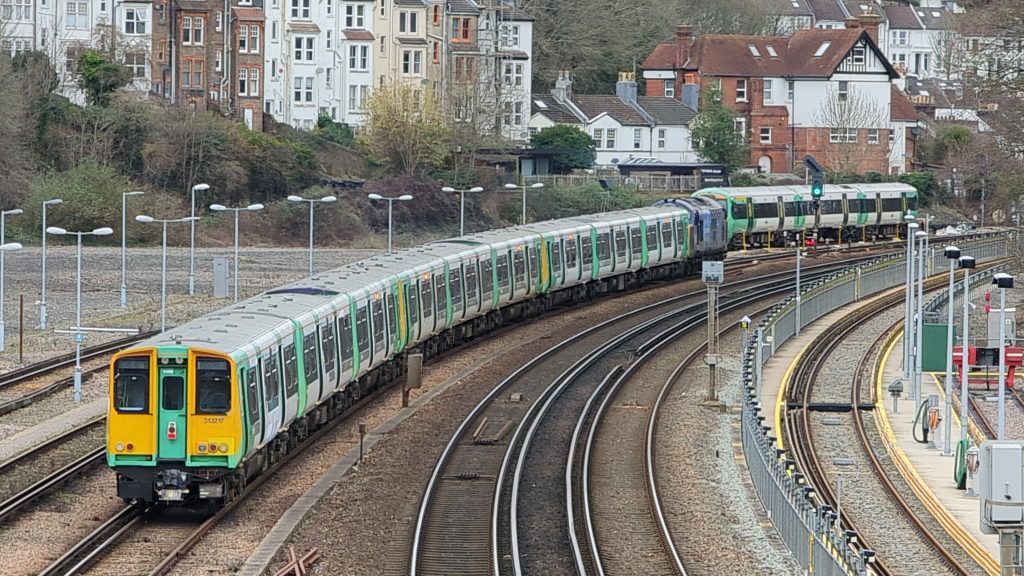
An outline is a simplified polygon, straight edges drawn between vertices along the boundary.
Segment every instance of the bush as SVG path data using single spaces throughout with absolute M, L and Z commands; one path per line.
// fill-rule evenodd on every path
M 935 195 L 937 191 L 937 182 L 934 174 L 929 172 L 910 172 L 899 175 L 898 179 L 899 182 L 910 185 L 916 188 L 922 203 L 927 204 Z
M 316 133 L 327 140 L 349 148 L 354 147 L 355 135 L 349 124 L 334 122 L 329 116 L 321 115 L 318 119 Z
M 545 188 L 538 190 L 528 190 L 527 208 L 529 221 L 538 221 L 576 216 L 582 214 L 634 208 L 648 204 L 634 189 L 621 187 L 606 191 L 595 183 L 572 188 Z M 500 213 L 503 219 L 518 223 L 521 216 L 521 192 L 519 202 L 512 202 L 518 209 L 514 219 L 508 218 L 508 211 L 503 209 Z

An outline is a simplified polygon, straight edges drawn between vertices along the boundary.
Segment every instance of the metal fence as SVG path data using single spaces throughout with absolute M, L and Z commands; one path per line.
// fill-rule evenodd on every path
M 754 487 L 773 524 L 805 574 L 837 575 L 848 574 L 867 575 L 867 559 L 873 552 L 855 550 L 849 544 L 849 534 L 837 519 L 836 513 L 829 506 L 815 506 L 809 497 L 814 488 L 800 484 L 792 473 L 794 465 L 779 448 L 761 412 L 761 368 L 782 345 L 796 334 L 796 297 L 791 297 L 772 308 L 751 336 L 744 350 L 742 376 L 745 388 L 745 398 L 742 413 L 742 437 L 744 453 Z M 801 289 L 801 327 L 862 298 L 905 283 L 905 256 L 899 255 L 882 258 L 822 279 Z M 987 239 L 961 246 L 962 254 L 973 256 L 980 262 L 1003 257 L 1008 253 L 1005 239 Z M 929 255 L 933 271 L 941 271 L 945 260 L 941 247 L 935 247 Z

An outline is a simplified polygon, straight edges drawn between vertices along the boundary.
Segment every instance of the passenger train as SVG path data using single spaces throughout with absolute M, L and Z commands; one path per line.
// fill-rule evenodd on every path
M 445 240 L 347 265 L 264 293 L 170 329 L 114 356 L 111 364 L 107 426 L 107 464 L 116 472 L 118 496 L 130 501 L 182 505 L 220 505 L 238 496 L 247 484 L 314 431 L 361 398 L 404 373 L 406 353 L 419 352 L 428 358 L 497 326 L 566 302 L 581 301 L 607 291 L 629 289 L 653 279 L 685 276 L 700 268 L 701 261 L 723 259 L 729 242 L 738 232 L 755 233 L 763 228 L 787 232 L 806 226 L 806 220 L 791 219 L 788 199 L 804 202 L 795 189 L 719 189 L 670 200 L 653 207 L 541 222 Z M 865 209 L 882 198 L 897 198 L 899 209 L 913 209 L 911 190 L 879 187 L 830 187 L 826 203 L 842 197 L 844 227 L 852 196 L 862 201 L 857 209 Z M 899 221 L 895 205 L 882 204 L 867 216 L 876 228 Z

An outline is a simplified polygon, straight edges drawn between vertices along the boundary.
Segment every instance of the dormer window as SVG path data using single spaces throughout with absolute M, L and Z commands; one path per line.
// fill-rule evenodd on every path
M 765 48 L 766 52 L 768 53 L 770 57 L 775 58 L 779 57 L 776 51 L 772 45 L 766 45 Z
M 866 48 L 863 44 L 859 44 L 854 46 L 849 56 L 850 62 L 855 65 L 861 65 L 865 64 L 866 58 Z
M 824 41 L 815 52 L 813 56 L 816 57 L 821 57 L 827 50 L 831 46 L 831 41 Z
M 759 57 L 761 56 L 756 46 L 752 44 L 751 43 L 748 47 L 751 53 L 754 57 Z

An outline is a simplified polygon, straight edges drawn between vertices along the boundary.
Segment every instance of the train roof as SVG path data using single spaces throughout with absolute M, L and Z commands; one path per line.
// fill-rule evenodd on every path
M 807 185 L 784 185 L 782 186 L 735 187 L 707 188 L 694 193 L 695 196 L 710 196 L 718 198 L 726 197 L 733 198 L 737 197 L 752 198 L 785 195 L 810 195 L 810 191 Z M 884 193 L 901 193 L 916 194 L 916 189 L 912 186 L 897 182 L 889 182 L 887 183 L 843 184 L 829 184 L 824 187 L 824 194 L 859 193 L 867 194 Z

